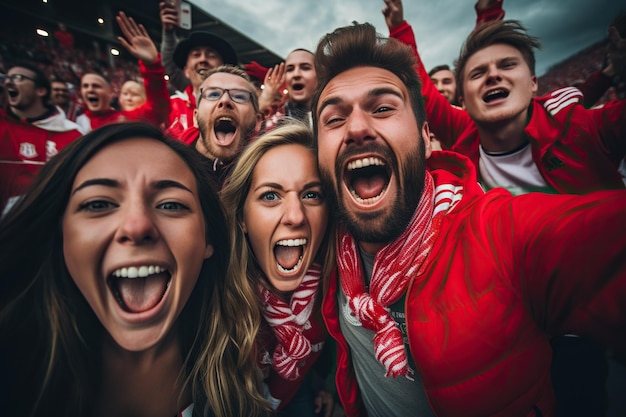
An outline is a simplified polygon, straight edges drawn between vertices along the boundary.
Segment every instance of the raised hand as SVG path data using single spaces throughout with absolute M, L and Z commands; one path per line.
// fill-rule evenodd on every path
M 167 31 L 171 31 L 175 29 L 178 25 L 179 20 L 178 11 L 174 6 L 166 2 L 159 2 L 160 13 L 160 17 L 163 28 Z
M 265 77 L 264 82 L 265 89 L 270 89 L 275 94 L 284 82 L 285 68 L 285 63 L 283 62 L 276 65 L 268 70 Z
M 385 6 L 382 10 L 387 25 L 390 30 L 400 25 L 404 21 L 403 14 L 403 8 L 401 0 L 384 0 Z
M 259 97 L 259 107 L 262 112 L 270 108 L 276 98 L 276 96 L 284 82 L 285 68 L 285 63 L 276 64 L 273 68 L 269 68 L 264 79 L 264 87 Z
M 622 77 L 626 77 L 626 38 L 621 37 L 619 31 L 614 25 L 608 28 L 609 34 L 609 41 L 607 55 L 609 65 L 612 69 L 614 74 L 618 74 Z
M 123 47 L 127 49 L 134 57 L 141 60 L 147 64 L 151 64 L 157 61 L 158 57 L 158 51 L 154 43 L 149 36 L 144 26 L 140 24 L 139 25 L 131 18 L 126 16 L 124 12 L 119 12 L 118 16 L 115 17 L 124 36 L 117 37 Z

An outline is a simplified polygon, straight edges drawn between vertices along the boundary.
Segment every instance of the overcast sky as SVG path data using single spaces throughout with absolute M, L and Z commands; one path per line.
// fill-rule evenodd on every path
M 381 34 L 388 35 L 388 31 L 381 11 L 384 5 L 383 0 L 191 0 L 194 4 L 204 9 L 235 29 L 255 40 L 277 55 L 284 57 L 294 48 L 305 48 L 313 51 L 322 36 L 338 27 L 347 25 L 354 21 L 372 23 Z M 550 66 L 607 37 L 608 24 L 621 11 L 626 11 L 626 0 L 504 0 L 505 18 L 521 20 L 529 29 L 531 34 L 541 38 L 543 49 L 537 53 L 537 74 L 542 75 Z M 413 26 L 421 56 L 427 68 L 442 64 L 452 65 L 465 38 L 475 25 L 474 0 L 404 0 L 405 19 Z

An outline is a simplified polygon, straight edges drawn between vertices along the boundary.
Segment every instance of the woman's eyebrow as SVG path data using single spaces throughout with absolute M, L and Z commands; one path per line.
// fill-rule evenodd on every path
M 87 187 L 96 185 L 100 185 L 110 187 L 115 187 L 119 186 L 119 182 L 115 180 L 107 178 L 93 178 L 95 179 L 90 179 L 83 182 L 79 185 L 72 191 L 72 196 L 78 191 Z
M 193 194 L 192 190 L 188 188 L 188 187 L 177 181 L 173 180 L 159 180 L 161 181 L 157 181 L 154 185 L 154 188 L 159 189 L 174 188 L 178 188 L 189 192 Z
M 107 178 L 93 178 L 85 181 L 78 186 L 72 191 L 72 196 L 78 191 L 87 187 L 93 186 L 119 187 L 119 181 Z M 177 188 L 193 193 L 188 187 L 177 181 L 171 180 L 161 180 L 154 183 L 153 187 L 157 189 Z

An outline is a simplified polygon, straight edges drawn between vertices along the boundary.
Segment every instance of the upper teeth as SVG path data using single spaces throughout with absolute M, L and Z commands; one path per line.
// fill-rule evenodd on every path
M 150 266 L 130 267 L 124 267 L 113 271 L 112 275 L 116 277 L 130 278 L 145 277 L 154 274 L 167 271 L 167 269 L 161 267 L 156 265 L 148 265 Z
M 347 165 L 348 170 L 352 170 L 365 167 L 372 165 L 377 166 L 385 166 L 384 162 L 380 159 L 376 157 L 367 157 L 361 159 L 355 160 L 351 162 Z
M 287 239 L 279 241 L 275 244 L 285 246 L 302 246 L 306 244 L 307 240 L 303 238 L 301 239 Z
M 217 121 L 225 121 L 232 122 L 233 119 L 229 117 L 221 117 L 217 119 L 219 120 Z
M 494 90 L 490 92 L 488 92 L 486 96 L 490 96 L 491 95 L 505 93 L 505 91 L 501 89 L 496 89 L 498 90 Z

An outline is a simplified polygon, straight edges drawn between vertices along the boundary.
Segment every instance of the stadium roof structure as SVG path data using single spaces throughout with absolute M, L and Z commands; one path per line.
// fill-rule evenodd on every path
M 78 0 L 0 0 L 0 9 L 5 19 L 24 19 L 30 26 L 41 22 L 46 23 L 54 31 L 58 22 L 63 22 L 69 30 L 76 35 L 80 34 L 99 39 L 109 43 L 119 45 L 117 37 L 120 33 L 114 18 L 118 11 L 123 11 L 145 26 L 158 47 L 161 41 L 161 27 L 158 0 L 108 0 L 100 1 Z M 192 8 L 192 30 L 199 30 L 211 32 L 229 41 L 237 53 L 241 64 L 256 61 L 266 67 L 271 67 L 285 59 L 271 51 L 264 46 L 233 28 L 188 0 Z M 177 36 L 183 39 L 190 31 L 177 28 Z M 102 18 L 104 23 L 98 23 L 98 18 Z

